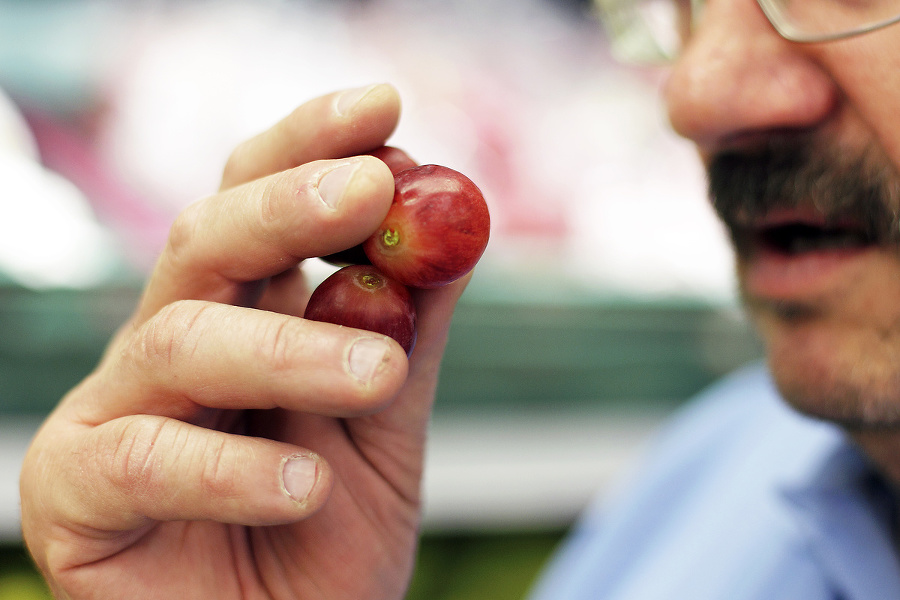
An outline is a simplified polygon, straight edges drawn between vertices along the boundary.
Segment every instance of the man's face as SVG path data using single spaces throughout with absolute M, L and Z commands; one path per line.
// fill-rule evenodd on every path
M 696 143 L 709 172 L 711 199 L 735 240 L 742 294 L 765 342 L 772 371 L 784 396 L 800 410 L 852 426 L 900 426 L 900 173 L 900 29 L 899 25 L 839 42 L 803 45 L 786 41 L 776 33 L 753 0 L 710 0 L 681 58 L 674 65 L 665 93 L 673 128 Z

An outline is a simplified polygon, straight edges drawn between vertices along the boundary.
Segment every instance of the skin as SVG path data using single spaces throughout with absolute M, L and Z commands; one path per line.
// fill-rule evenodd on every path
M 673 129 L 693 141 L 706 165 L 722 150 L 750 151 L 769 136 L 814 132 L 817 144 L 850 152 L 866 150 L 886 165 L 900 166 L 900 121 L 895 116 L 900 100 L 900 57 L 894 50 L 900 43 L 900 27 L 895 26 L 838 42 L 814 44 L 796 44 L 779 37 L 753 0 L 711 0 L 700 23 L 689 37 L 685 51 L 673 67 L 665 89 L 665 99 Z M 896 484 L 900 482 L 900 313 L 900 253 L 895 246 L 883 245 L 845 264 L 809 286 L 783 294 L 756 290 L 749 279 L 754 265 L 752 255 L 737 255 L 737 269 L 745 300 L 766 345 L 768 359 L 777 384 L 788 401 L 803 412 L 841 423 Z M 894 199 L 884 198 L 896 212 Z
M 132 319 L 117 334 L 95 371 L 66 396 L 44 424 L 26 455 L 21 477 L 23 534 L 28 547 L 58 598 L 231 598 L 378 599 L 402 597 L 411 572 L 418 531 L 424 438 L 451 314 L 466 281 L 416 294 L 420 339 L 410 360 L 396 342 L 381 335 L 300 319 L 308 294 L 299 265 L 303 258 L 331 253 L 358 244 L 377 228 L 390 206 L 394 183 L 389 169 L 376 158 L 355 156 L 381 146 L 396 126 L 401 104 L 393 87 L 383 85 L 312 99 L 271 129 L 237 148 L 226 165 L 221 190 L 189 207 L 178 219 Z M 290 457 L 307 458 L 307 492 L 289 495 L 285 464 Z M 316 186 L 326 171 L 345 164 L 356 166 L 351 178 L 322 184 L 340 202 L 332 208 L 321 201 Z
M 409 364 L 399 347 L 387 341 L 372 380 L 363 383 L 349 374 L 348 345 L 366 334 L 298 320 L 306 296 L 295 264 L 304 257 L 325 254 L 356 244 L 374 230 L 390 203 L 389 173 L 378 163 L 363 161 L 337 212 L 325 210 L 306 196 L 323 163 L 309 162 L 366 152 L 383 143 L 396 123 L 398 102 L 392 89 L 379 86 L 348 114 L 335 114 L 333 97 L 312 101 L 265 134 L 238 149 L 226 167 L 222 191 L 190 208 L 178 222 L 134 318 L 112 343 L 97 371 L 65 398 L 38 435 L 22 469 L 22 504 L 25 539 L 58 596 L 75 598 L 403 598 L 415 547 L 424 434 L 449 317 L 464 283 L 420 294 L 420 340 Z M 794 44 L 777 36 L 753 0 L 711 0 L 666 85 L 665 95 L 673 128 L 695 142 L 705 163 L 724 150 L 750 151 L 769 136 L 815 131 L 817 143 L 848 150 L 866 149 L 892 165 L 900 165 L 900 121 L 895 116 L 900 94 L 900 26 L 831 44 Z M 789 401 L 800 410 L 841 423 L 896 482 L 900 482 L 900 379 L 897 368 L 900 348 L 900 258 L 893 247 L 871 250 L 811 286 L 783 295 L 757 292 L 752 284 L 753 256 L 738 255 L 737 267 L 747 305 L 763 336 L 775 379 Z M 281 477 L 285 457 L 309 453 L 318 452 L 316 485 L 298 502 L 286 495 Z

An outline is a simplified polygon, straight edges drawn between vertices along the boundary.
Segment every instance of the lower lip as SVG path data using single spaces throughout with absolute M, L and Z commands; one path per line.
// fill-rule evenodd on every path
M 775 300 L 800 300 L 825 293 L 845 279 L 849 271 L 877 250 L 872 247 L 857 248 L 807 252 L 794 255 L 790 255 L 770 249 L 758 248 L 751 256 L 742 258 L 741 267 L 744 291 L 754 297 Z

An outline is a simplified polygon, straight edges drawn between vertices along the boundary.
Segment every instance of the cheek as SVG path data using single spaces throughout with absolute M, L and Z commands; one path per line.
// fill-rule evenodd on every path
M 900 105 L 900 54 L 896 50 L 900 45 L 900 26 L 892 26 L 868 34 L 842 41 L 818 46 L 818 59 L 831 76 L 843 95 L 842 111 L 853 114 L 865 143 L 874 143 L 882 147 L 895 166 L 900 167 L 900 120 L 897 116 Z

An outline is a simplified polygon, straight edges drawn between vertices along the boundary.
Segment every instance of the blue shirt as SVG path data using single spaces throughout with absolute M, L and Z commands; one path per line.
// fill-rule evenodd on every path
M 891 534 L 892 499 L 883 480 L 836 426 L 799 415 L 782 402 L 764 368 L 753 365 L 714 386 L 686 408 L 663 433 L 637 478 L 611 503 L 603 502 L 586 511 L 541 578 L 530 600 L 900 600 L 900 567 Z

